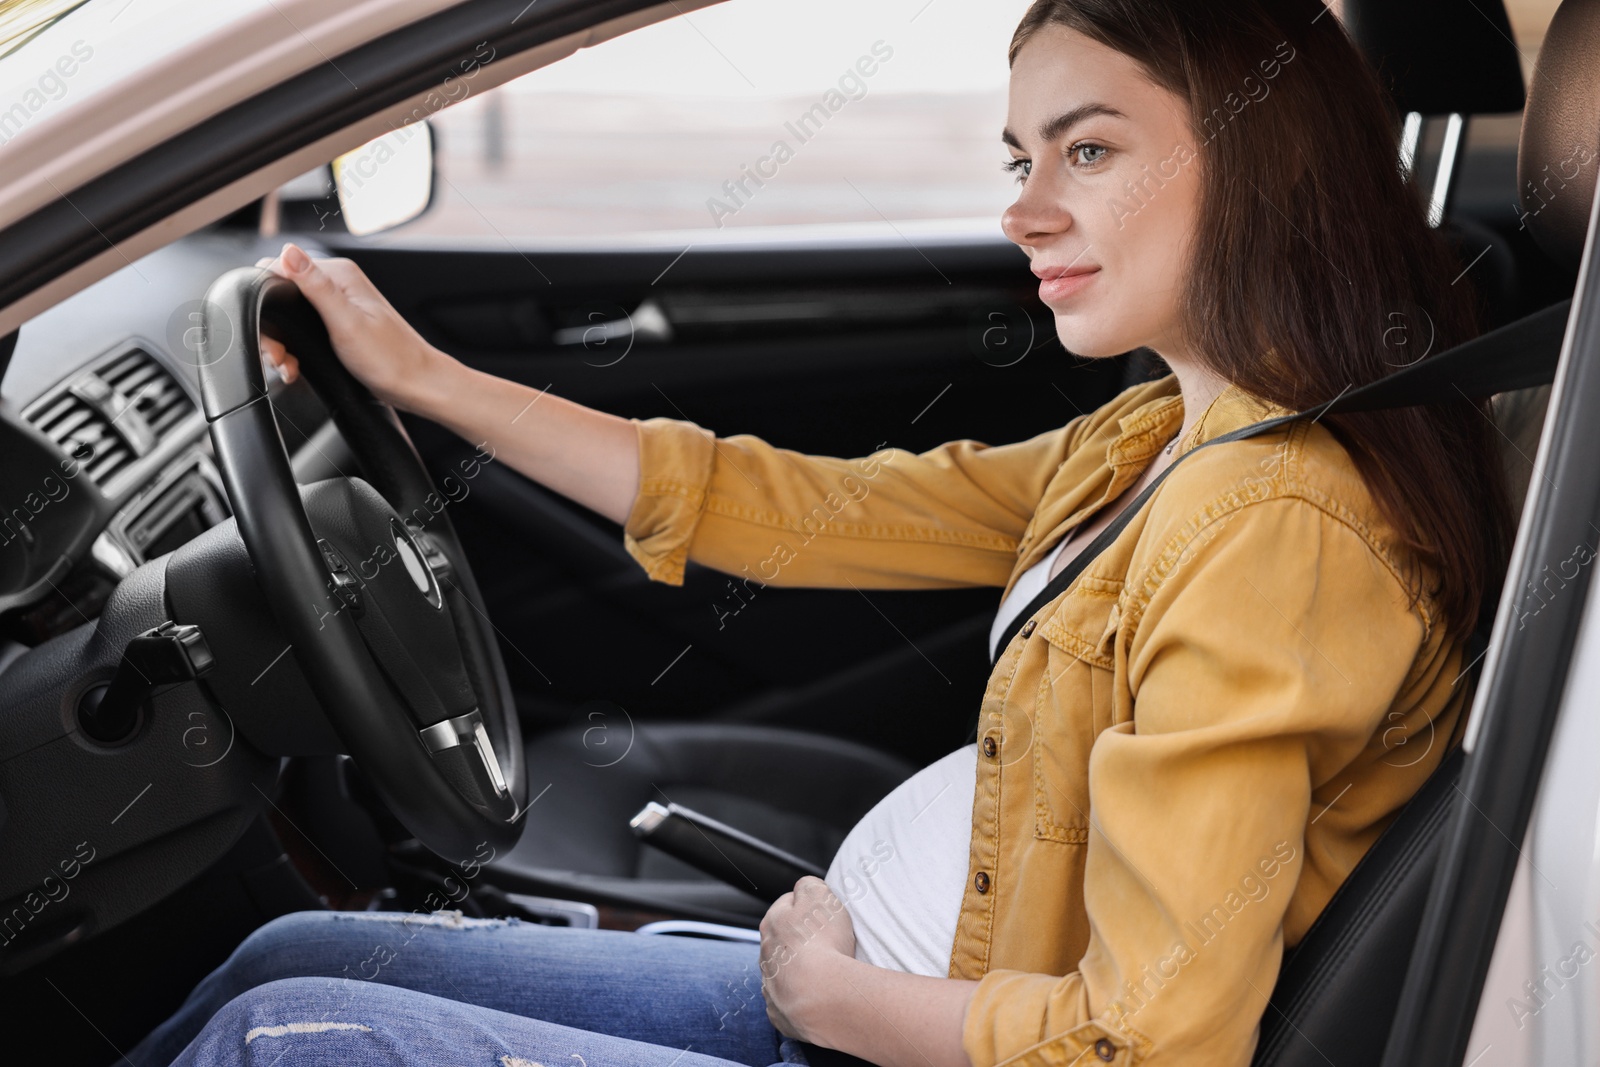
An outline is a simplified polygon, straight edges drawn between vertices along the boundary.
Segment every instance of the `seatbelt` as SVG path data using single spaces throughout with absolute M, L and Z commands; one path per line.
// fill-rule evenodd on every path
M 1095 558 L 1115 541 L 1168 476 L 1184 460 L 1206 448 L 1258 436 L 1302 419 L 1316 420 L 1324 415 L 1389 409 L 1453 399 L 1451 389 L 1471 399 L 1552 382 L 1557 367 L 1571 303 L 1568 299 L 1431 357 L 1418 360 L 1399 371 L 1306 410 L 1252 424 L 1210 440 L 1176 458 L 1035 596 L 1007 625 L 996 647 L 995 663 L 1026 622 L 1063 593 Z M 1491 613 L 1498 598 L 1486 598 L 1485 611 Z

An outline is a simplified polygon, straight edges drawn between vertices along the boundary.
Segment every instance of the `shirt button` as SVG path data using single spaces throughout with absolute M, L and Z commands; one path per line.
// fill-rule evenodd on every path
M 1021 628 L 1020 635 L 1024 639 L 1030 636 L 1036 626 L 1036 621 L 1031 619 Z
M 982 748 L 984 755 L 991 758 L 995 756 L 998 748 L 996 741 L 993 737 L 985 737 L 982 742 Z
M 990 876 L 985 872 L 980 871 L 975 875 L 974 882 L 974 886 L 980 894 L 987 893 L 990 885 Z
M 1116 1049 L 1112 1042 L 1105 1038 L 1098 1039 L 1094 1046 L 1095 1052 L 1099 1059 L 1105 1062 L 1111 1062 L 1115 1057 Z

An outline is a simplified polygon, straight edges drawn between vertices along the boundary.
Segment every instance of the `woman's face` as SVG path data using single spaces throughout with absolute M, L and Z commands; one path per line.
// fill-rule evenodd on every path
M 1178 304 L 1185 278 L 1185 258 L 1199 203 L 1199 164 L 1183 99 L 1151 82 L 1135 60 L 1064 26 L 1045 25 L 1025 43 L 1012 68 L 1006 141 L 1020 185 L 1018 200 L 1002 215 L 1003 232 L 1027 253 L 1041 282 L 1041 300 L 1054 311 L 1059 338 L 1068 350 L 1083 357 L 1111 357 L 1145 345 L 1170 358 L 1183 353 Z

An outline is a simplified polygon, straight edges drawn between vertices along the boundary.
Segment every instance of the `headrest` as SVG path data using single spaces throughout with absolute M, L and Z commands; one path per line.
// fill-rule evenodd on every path
M 1600 165 L 1600 0 L 1564 0 L 1550 23 L 1533 72 L 1521 130 L 1518 157 L 1518 175 L 1522 220 L 1544 251 L 1563 266 L 1576 273 L 1581 259 Z
M 1524 93 L 1521 65 L 1502 0 L 1345 0 L 1341 17 L 1349 33 L 1379 73 L 1380 81 L 1388 88 L 1402 115 L 1413 111 L 1426 115 L 1509 113 L 1523 109 Z

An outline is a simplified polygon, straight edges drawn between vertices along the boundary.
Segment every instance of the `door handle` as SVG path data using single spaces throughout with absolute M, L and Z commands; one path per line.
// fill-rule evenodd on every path
M 646 300 L 631 313 L 624 312 L 624 318 L 601 321 L 592 321 L 584 325 L 563 328 L 553 332 L 552 339 L 556 345 L 583 345 L 587 347 L 603 345 L 613 341 L 628 340 L 655 343 L 669 343 L 673 338 L 672 327 L 660 305 L 653 300 Z M 600 313 L 595 311 L 590 319 L 599 319 Z

